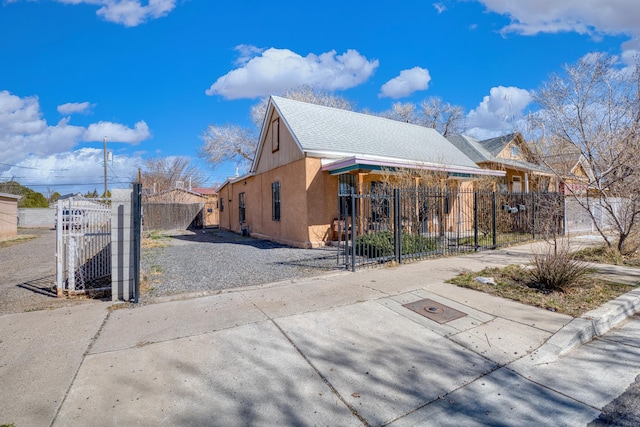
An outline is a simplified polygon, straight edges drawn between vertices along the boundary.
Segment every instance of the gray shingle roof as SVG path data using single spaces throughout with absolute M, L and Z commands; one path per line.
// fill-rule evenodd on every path
M 436 131 L 432 129 L 365 114 L 322 106 L 273 96 L 270 100 L 304 152 L 325 153 L 336 158 L 358 155 L 378 156 L 391 159 L 425 162 L 450 166 L 458 166 L 477 169 L 477 164 Z
M 480 145 L 478 141 L 471 137 L 460 134 L 447 135 L 447 138 L 450 142 L 476 163 L 491 161 L 493 157 L 485 148 Z
M 458 134 L 448 135 L 447 139 L 476 163 L 490 162 L 518 169 L 528 170 L 544 174 L 551 174 L 552 172 L 548 167 L 519 160 L 497 158 L 496 155 L 500 153 L 505 146 L 517 136 L 513 133 L 499 137 L 480 141 L 466 135 Z
M 496 156 L 503 150 L 506 145 L 516 137 L 516 133 L 510 133 L 502 136 L 484 140 L 478 142 L 481 146 L 494 156 Z

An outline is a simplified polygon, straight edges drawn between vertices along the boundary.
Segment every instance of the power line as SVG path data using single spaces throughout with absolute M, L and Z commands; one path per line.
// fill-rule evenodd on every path
M 0 162 L 0 165 L 12 167 L 27 169 L 43 171 L 57 171 L 55 172 L 63 171 L 67 171 L 70 169 L 49 169 L 34 167 L 22 166 L 13 164 L 9 164 Z

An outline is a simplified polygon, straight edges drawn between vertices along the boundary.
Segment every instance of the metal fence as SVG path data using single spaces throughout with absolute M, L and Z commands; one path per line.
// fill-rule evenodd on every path
M 55 226 L 57 243 L 56 252 L 56 278 L 57 292 L 59 296 L 69 293 L 85 293 L 89 291 L 103 291 L 111 289 L 111 209 L 107 201 L 78 198 L 69 198 L 58 201 Z
M 409 259 L 418 259 L 490 249 L 531 240 L 551 234 L 564 234 L 564 196 L 559 193 L 506 193 L 456 190 L 420 187 L 404 188 L 376 185 L 357 192 L 339 194 L 339 210 L 336 226 L 338 237 L 338 263 L 354 270 L 360 266 L 374 265 L 393 261 L 399 263 Z

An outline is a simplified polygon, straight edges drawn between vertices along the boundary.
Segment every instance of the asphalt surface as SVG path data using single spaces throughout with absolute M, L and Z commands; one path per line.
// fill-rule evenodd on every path
M 57 298 L 55 289 L 56 255 L 55 230 L 45 229 L 19 229 L 19 237 L 29 238 L 28 241 L 0 246 L 0 315 L 12 313 L 19 313 L 27 311 L 49 309 L 80 304 L 81 300 L 69 300 Z

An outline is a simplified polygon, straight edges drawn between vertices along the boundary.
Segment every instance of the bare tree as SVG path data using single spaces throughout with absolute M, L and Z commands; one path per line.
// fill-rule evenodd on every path
M 450 134 L 461 133 L 465 127 L 465 112 L 463 107 L 444 102 L 440 97 L 431 97 L 420 102 L 420 113 L 422 120 L 422 126 L 429 127 L 435 129 L 445 137 Z
M 228 161 L 234 161 L 241 164 L 245 164 L 250 163 L 253 159 L 257 145 L 258 133 L 255 128 L 247 128 L 235 125 L 227 125 L 221 126 L 209 125 L 202 135 L 203 144 L 200 148 L 199 152 L 199 156 L 205 159 L 214 167 L 221 163 Z
M 394 120 L 415 124 L 435 129 L 444 136 L 455 133 L 461 133 L 465 127 L 465 111 L 463 107 L 444 102 L 440 97 L 430 97 L 420 102 L 419 106 L 413 103 L 405 103 L 397 102 L 393 104 L 391 109 L 383 112 L 378 115 Z
M 416 105 L 412 103 L 405 103 L 397 102 L 393 104 L 390 110 L 382 112 L 380 116 L 390 119 L 407 123 L 418 124 L 419 119 L 416 113 Z
M 203 144 L 199 150 L 200 157 L 204 158 L 214 167 L 226 161 L 233 161 L 246 168 L 254 158 L 258 143 L 259 134 L 266 113 L 269 97 L 263 97 L 259 102 L 251 107 L 250 114 L 253 127 L 242 127 L 234 125 L 209 125 L 202 135 Z M 346 98 L 324 91 L 316 89 L 311 86 L 302 86 L 295 89 L 288 89 L 281 95 L 286 98 L 340 109 L 353 110 L 354 104 Z
M 638 247 L 637 240 L 629 238 L 638 233 L 638 221 L 640 217 L 640 140 L 638 132 L 640 121 L 640 78 L 638 63 L 632 67 L 620 68 L 616 58 L 599 52 L 582 57 L 575 65 L 564 65 L 564 74 L 553 74 L 536 94 L 535 99 L 541 109 L 530 117 L 535 131 L 543 151 L 556 158 L 567 158 L 578 149 L 589 170 L 583 185 L 578 187 L 568 186 L 567 190 L 576 202 L 588 212 L 597 230 L 605 239 L 609 248 L 623 253 L 635 251 Z M 560 177 L 567 172 L 552 162 L 546 162 Z M 606 235 L 610 228 L 615 232 L 616 238 L 613 242 L 607 240 Z M 600 216 L 604 212 L 605 222 Z
M 182 185 L 184 189 L 189 189 L 189 184 L 193 187 L 201 187 L 205 181 L 205 176 L 202 170 L 192 164 L 189 158 L 185 157 L 159 157 L 147 159 L 140 165 L 140 178 L 144 192 L 147 194 L 160 193 L 164 191 L 170 190 Z

